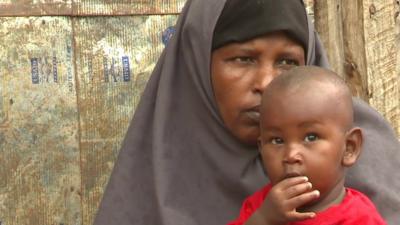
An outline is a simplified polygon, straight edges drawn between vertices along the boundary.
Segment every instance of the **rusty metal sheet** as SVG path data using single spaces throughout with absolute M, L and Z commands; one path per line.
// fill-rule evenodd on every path
M 0 16 L 26 16 L 49 15 L 72 15 L 72 0 L 39 0 L 41 1 L 33 0 L 0 0 Z
M 135 106 L 138 102 L 148 78 L 164 46 L 166 35 L 175 23 L 178 16 L 168 15 L 164 16 L 146 16 L 79 18 L 74 21 L 76 49 L 76 62 L 78 78 L 78 101 L 81 127 L 82 195 L 83 224 L 91 224 L 110 174 L 133 113 Z
M 78 129 L 78 116 L 74 75 L 73 58 L 72 32 L 70 19 L 63 17 L 26 17 L 22 18 L 14 17 L 0 17 L 0 169 L 0 218 L 1 224 L 13 225 L 30 224 L 81 224 L 80 210 L 80 177 Z
M 144 14 L 176 14 L 180 12 L 186 0 L 125 0 L 116 1 L 98 0 L 86 0 L 84 1 L 75 1 L 73 4 L 73 11 L 75 15 L 121 15 Z
M 0 223 L 9 225 L 32 224 L 49 225 L 92 224 L 93 219 L 133 112 L 151 72 L 167 40 L 171 36 L 177 16 L 173 15 L 159 16 L 87 17 L 0 17 L 0 107 L 0 196 Z
M 102 0 L 0 0 L 0 16 L 37 16 L 60 15 L 80 16 L 97 15 L 135 15 L 158 14 L 178 14 L 187 0 L 122 0 L 118 1 Z

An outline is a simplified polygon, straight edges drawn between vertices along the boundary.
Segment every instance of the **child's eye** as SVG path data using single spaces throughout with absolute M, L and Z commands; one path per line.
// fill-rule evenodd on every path
M 307 134 L 304 140 L 307 142 L 311 142 L 315 141 L 319 139 L 317 135 L 314 133 L 309 133 L 311 134 Z
M 278 137 L 275 137 L 270 139 L 270 143 L 276 145 L 283 144 L 284 143 L 283 139 Z

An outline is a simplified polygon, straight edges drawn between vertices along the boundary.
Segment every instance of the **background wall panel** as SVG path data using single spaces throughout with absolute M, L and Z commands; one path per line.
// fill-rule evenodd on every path
M 74 15 L 128 15 L 133 14 L 137 15 L 142 14 L 178 14 L 183 6 L 185 1 L 183 0 L 121 0 L 117 1 L 95 0 L 87 0 L 85 1 L 73 1 L 72 7 Z
M 103 17 L 62 17 L 58 16 L 24 17 L 0 17 L 1 26 L 0 31 L 0 144 L 1 148 L 0 167 L 0 199 L 0 223 L 5 224 L 91 224 L 130 120 L 149 76 L 165 44 L 165 31 L 173 28 L 177 15 L 151 16 L 139 16 Z
M 388 0 L 375 1 L 369 0 L 363 0 L 363 8 L 369 10 L 364 10 L 364 27 L 365 47 L 367 66 L 367 76 L 369 96 L 369 103 L 381 112 L 397 129 L 398 134 L 400 134 L 400 71 L 396 70 L 397 53 L 400 46 L 397 45 L 396 39 L 399 35 L 399 31 L 396 27 L 396 21 L 398 14 L 398 1 Z
M 0 0 L 0 16 L 46 16 L 53 15 L 57 16 L 61 15 L 76 16 L 88 16 L 99 15 L 104 16 L 108 15 L 112 16 L 119 15 L 134 15 L 157 14 L 178 14 L 186 1 L 182 0 L 121 0 L 117 1 L 101 0 L 23 0 Z
M 1 148 L 0 153 L 0 221 L 4 224 L 16 225 L 25 224 L 80 224 L 80 218 L 81 205 L 78 193 L 81 187 L 80 180 L 80 154 L 78 146 L 78 114 L 76 97 L 73 61 L 71 20 L 64 17 L 14 17 L 8 18 L 4 17 L 0 19 L 0 81 L 0 144 Z
M 315 16 L 315 25 L 327 50 L 328 56 L 333 70 L 337 72 L 346 80 L 354 95 L 363 99 L 378 111 L 392 124 L 394 129 L 400 138 L 400 72 L 398 63 L 399 41 L 399 23 L 397 23 L 399 14 L 399 1 L 385 0 L 372 1 L 364 0 L 347 1 L 345 0 L 334 0 L 332 1 L 313 1 L 314 5 L 313 9 Z
M 0 0 L 0 16 L 39 16 L 62 15 L 72 15 L 72 0 L 39 0 L 41 1 L 33 0 Z
M 162 39 L 162 31 L 175 24 L 176 16 L 172 15 L 167 16 L 147 16 L 80 18 L 74 19 L 75 42 L 78 89 L 78 100 L 80 120 L 80 139 L 82 183 L 82 209 L 84 224 L 91 224 L 105 186 L 107 182 L 123 138 L 141 94 L 152 69 L 164 46 Z

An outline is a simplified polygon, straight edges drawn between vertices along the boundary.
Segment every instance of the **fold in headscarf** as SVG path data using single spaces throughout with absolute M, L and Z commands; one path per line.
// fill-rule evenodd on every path
M 225 127 L 219 114 L 212 89 L 210 78 L 210 62 L 214 29 L 225 4 L 225 0 L 188 0 L 185 5 L 176 24 L 176 32 L 167 45 L 158 62 L 149 80 L 128 130 L 95 220 L 95 225 L 222 225 L 237 216 L 243 199 L 264 185 L 268 180 L 264 173 L 257 149 L 240 143 Z M 355 100 L 355 119 L 357 124 L 365 130 L 365 149 L 357 165 L 349 174 L 348 184 L 367 193 L 377 205 L 382 214 L 393 224 L 400 224 L 398 213 L 400 209 L 400 174 L 397 170 L 400 166 L 399 144 L 393 131 L 385 120 L 365 103 Z M 306 37 L 307 41 L 307 64 L 328 67 L 326 57 L 312 24 L 308 21 Z M 288 14 L 305 15 L 305 8 L 295 0 L 281 0 L 273 2 L 284 4 L 288 2 L 297 5 Z M 285 18 L 273 18 L 276 23 Z M 255 0 L 241 0 L 242 3 Z
M 238 0 L 229 0 L 225 5 L 214 30 L 212 49 L 216 49 L 232 42 L 243 42 L 267 33 L 279 30 L 284 31 L 290 36 L 301 44 L 305 50 L 308 48 L 308 34 L 307 15 L 305 11 L 300 9 L 304 8 L 303 2 L 298 0 L 291 1 L 259 0 L 256 1 L 252 0 L 248 1 Z

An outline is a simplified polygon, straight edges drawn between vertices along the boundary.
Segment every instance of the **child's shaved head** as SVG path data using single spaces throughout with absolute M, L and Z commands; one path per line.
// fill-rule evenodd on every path
M 344 114 L 347 129 L 352 126 L 353 120 L 352 95 L 344 80 L 335 73 L 327 69 L 313 66 L 299 66 L 281 74 L 281 75 L 275 78 L 268 86 L 264 92 L 263 97 L 262 109 L 266 103 L 275 97 L 281 98 L 281 101 L 285 101 L 285 96 L 295 95 L 298 96 L 304 96 L 304 98 L 309 98 L 310 102 L 314 98 L 320 95 L 326 95 L 326 101 L 329 101 L 330 107 L 334 111 L 330 113 L 337 113 Z

